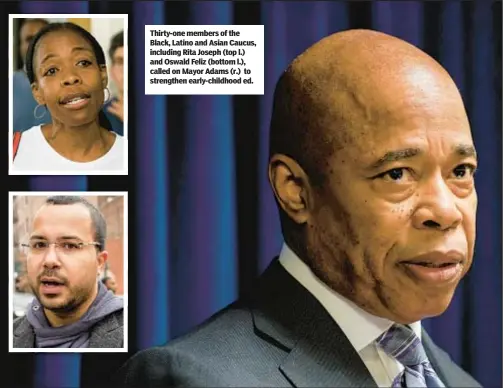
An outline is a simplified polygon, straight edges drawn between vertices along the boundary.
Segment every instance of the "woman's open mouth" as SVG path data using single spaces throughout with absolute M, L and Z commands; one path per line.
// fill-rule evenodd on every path
M 66 96 L 62 99 L 60 101 L 60 105 L 64 106 L 65 108 L 74 110 L 83 108 L 89 104 L 90 97 L 91 96 L 85 93 L 79 93 L 77 94 L 73 94 Z

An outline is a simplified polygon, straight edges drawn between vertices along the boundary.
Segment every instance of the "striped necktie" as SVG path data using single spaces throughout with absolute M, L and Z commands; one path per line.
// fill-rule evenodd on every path
M 445 387 L 433 369 L 430 363 L 420 340 L 408 326 L 398 324 L 394 324 L 391 328 L 378 337 L 376 341 L 379 346 L 389 355 L 401 363 L 405 369 L 393 380 L 392 387 L 428 388 L 433 387 Z

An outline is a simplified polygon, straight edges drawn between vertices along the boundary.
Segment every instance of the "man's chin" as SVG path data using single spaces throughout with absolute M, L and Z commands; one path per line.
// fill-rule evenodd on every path
M 38 300 L 43 308 L 55 312 L 64 312 L 69 310 L 69 306 L 68 301 L 63 295 L 37 295 Z
M 409 304 L 403 307 L 395 320 L 397 323 L 408 324 L 419 321 L 424 319 L 436 317 L 442 315 L 448 308 L 452 299 L 452 294 L 450 295 L 444 295 L 441 297 L 433 298 L 423 301 L 425 300 L 414 302 L 411 299 Z
M 48 302 L 50 303 L 41 303 L 45 310 L 49 310 L 55 314 L 62 314 L 71 312 L 74 308 L 73 306 L 68 304 L 69 303 L 52 303 Z

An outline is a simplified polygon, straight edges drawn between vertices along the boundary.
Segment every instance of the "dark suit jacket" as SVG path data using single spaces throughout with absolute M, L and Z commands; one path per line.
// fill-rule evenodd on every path
M 377 387 L 360 357 L 342 331 L 318 301 L 275 260 L 260 278 L 259 288 L 252 300 L 238 302 L 218 313 L 190 333 L 163 346 L 141 351 L 127 362 L 119 373 L 119 378 L 125 386 L 134 387 L 174 386 L 217 387 Z M 451 361 L 448 355 L 436 346 L 424 330 L 423 343 L 431 363 L 444 383 L 449 387 L 480 387 L 476 381 Z
M 122 348 L 124 344 L 123 317 L 123 310 L 120 310 L 107 316 L 92 327 L 89 340 L 89 348 Z M 14 337 L 13 348 L 35 348 L 35 335 L 33 329 L 26 318 L 27 317 L 22 317 L 14 321 L 13 330 Z

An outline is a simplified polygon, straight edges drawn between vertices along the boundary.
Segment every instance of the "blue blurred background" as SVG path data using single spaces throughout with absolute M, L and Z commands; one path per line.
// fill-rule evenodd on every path
M 129 356 L 141 349 L 163 343 L 185 332 L 234 300 L 249 288 L 252 281 L 278 253 L 282 242 L 277 211 L 266 177 L 269 123 L 274 85 L 280 73 L 293 58 L 322 37 L 349 28 L 371 28 L 395 35 L 423 49 L 446 67 L 461 90 L 471 123 L 480 163 L 477 181 L 479 204 L 475 262 L 470 273 L 462 282 L 448 311 L 440 317 L 424 321 L 424 325 L 436 342 L 486 387 L 500 387 L 502 380 L 501 215 L 502 189 L 501 128 L 501 1 L 477 1 L 470 2 L 451 1 L 307 2 L 123 2 L 109 1 L 21 2 L 0 3 L 6 25 L 8 13 L 129 13 L 129 109 L 130 177 L 9 177 L 9 190 L 129 190 L 129 231 Z M 265 24 L 265 96 L 144 96 L 144 24 Z M 105 377 L 128 356 L 96 354 L 76 355 L 41 355 L 9 354 L 9 385 L 68 387 L 86 386 Z

